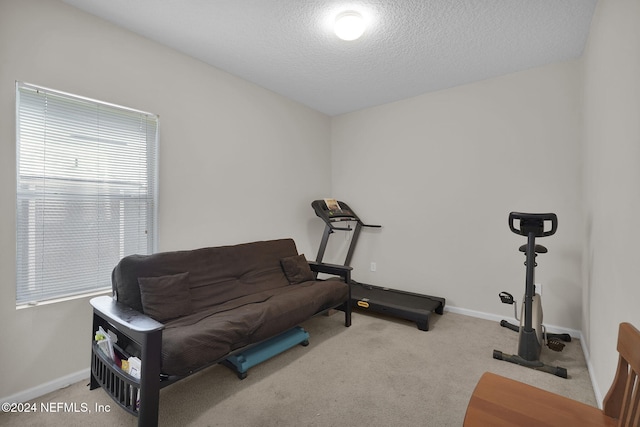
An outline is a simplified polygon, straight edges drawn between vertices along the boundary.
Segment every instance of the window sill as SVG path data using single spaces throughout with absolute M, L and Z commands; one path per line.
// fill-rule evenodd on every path
M 21 303 L 16 305 L 16 310 L 26 309 L 46 305 L 52 304 L 84 298 L 102 295 L 113 293 L 111 287 L 107 287 L 100 290 L 57 298 L 41 301 L 35 302 Z

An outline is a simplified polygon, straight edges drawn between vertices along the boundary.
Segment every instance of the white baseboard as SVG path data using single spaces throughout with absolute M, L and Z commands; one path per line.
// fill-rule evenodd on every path
M 519 323 L 516 319 L 511 317 L 498 315 L 496 314 L 483 312 L 457 307 L 445 306 L 444 310 L 450 312 L 493 321 L 499 322 L 502 320 L 506 320 L 511 323 L 518 325 Z M 551 333 L 566 333 L 575 338 L 581 339 L 582 335 L 581 331 L 573 329 L 546 324 L 544 324 L 547 331 Z
M 593 368 L 588 350 L 582 332 L 578 330 L 550 325 L 545 324 L 547 331 L 553 333 L 568 333 L 571 337 L 579 339 L 584 356 L 597 403 L 599 408 L 602 409 L 603 396 L 598 386 L 593 373 Z M 499 322 L 502 320 L 506 320 L 514 324 L 519 324 L 515 318 L 511 318 L 490 313 L 483 312 L 452 306 L 445 306 L 445 311 L 447 311 L 472 317 Z
M 603 401 L 604 397 L 599 387 L 595 377 L 593 373 L 594 372 L 590 357 L 588 350 L 586 346 L 586 342 L 581 333 L 580 340 L 584 356 L 586 361 L 587 367 L 594 392 L 595 396 L 599 409 L 603 409 Z
M 49 393 L 66 387 L 77 382 L 84 380 L 89 381 L 90 373 L 90 369 L 88 368 L 59 378 L 54 380 L 20 392 L 10 396 L 0 398 L 0 403 L 22 403 L 42 396 Z

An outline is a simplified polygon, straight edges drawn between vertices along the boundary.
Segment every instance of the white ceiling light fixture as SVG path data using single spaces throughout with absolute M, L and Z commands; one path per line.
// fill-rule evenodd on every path
M 352 11 L 347 11 L 337 15 L 334 26 L 334 31 L 339 38 L 346 41 L 350 41 L 358 39 L 365 31 L 365 22 L 362 16 L 358 12 Z

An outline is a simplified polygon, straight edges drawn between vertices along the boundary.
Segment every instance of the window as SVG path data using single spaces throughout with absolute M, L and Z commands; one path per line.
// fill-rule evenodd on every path
M 156 173 L 158 116 L 44 88 L 18 82 L 16 86 L 17 194 L 17 305 L 34 304 L 43 301 L 104 290 L 110 287 L 112 269 L 122 257 L 131 254 L 148 254 L 154 252 L 156 216 Z

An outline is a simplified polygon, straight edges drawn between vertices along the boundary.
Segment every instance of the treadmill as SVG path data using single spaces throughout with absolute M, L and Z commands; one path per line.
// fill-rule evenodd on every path
M 444 310 L 445 298 L 436 297 L 366 284 L 351 280 L 351 295 L 352 305 L 357 308 L 390 315 L 415 322 L 418 328 L 423 331 L 429 331 L 429 317 L 432 312 L 442 315 Z M 344 265 L 349 266 L 360 233 L 363 227 L 381 228 L 380 225 L 364 224 L 351 208 L 344 202 L 333 199 L 325 199 L 323 200 L 315 200 L 311 204 L 317 216 L 321 218 L 326 224 L 315 262 L 321 263 L 323 258 L 330 235 L 337 230 L 354 233 L 348 250 Z M 355 229 L 350 223 L 345 226 L 341 222 L 355 222 Z

